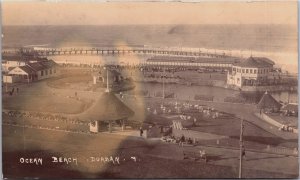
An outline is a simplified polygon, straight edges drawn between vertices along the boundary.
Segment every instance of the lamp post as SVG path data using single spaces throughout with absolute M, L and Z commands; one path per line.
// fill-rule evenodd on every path
M 25 154 L 25 122 L 24 118 L 22 118 L 23 120 L 23 151 Z
M 108 68 L 106 67 L 103 68 L 106 69 L 106 75 L 107 75 L 106 79 L 107 83 L 106 82 L 107 86 L 105 92 L 105 93 L 109 93 L 110 92 L 109 88 L 109 84 L 108 79 L 109 81 L 108 76 Z M 112 130 L 112 124 L 110 120 L 109 121 L 109 131 L 111 134 Z
M 243 128 L 244 130 L 243 121 L 243 117 L 241 120 L 241 124 L 240 139 L 240 153 L 239 162 L 240 160 L 239 165 L 239 178 L 242 178 L 242 158 L 244 154 L 243 151 L 244 151 L 243 140 Z
M 104 68 L 106 71 L 106 76 L 107 74 L 106 81 L 107 81 L 106 84 L 107 86 L 105 92 L 108 92 L 106 93 L 110 92 L 109 89 L 109 84 L 108 79 L 109 81 L 108 76 L 108 68 L 104 67 Z
M 6 75 L 5 76 L 6 81 L 5 84 L 5 90 L 7 94 L 8 91 L 8 83 L 7 78 L 8 74 Z

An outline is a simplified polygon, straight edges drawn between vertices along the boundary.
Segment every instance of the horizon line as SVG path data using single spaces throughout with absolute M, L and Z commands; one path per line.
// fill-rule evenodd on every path
M 225 24 L 219 23 L 221 24 L 213 23 L 200 24 L 186 23 L 171 23 L 157 24 L 153 23 L 147 24 L 141 24 L 137 23 L 139 24 L 2 24 L 2 28 L 4 26 L 119 26 L 134 25 L 138 26 L 139 25 L 288 25 L 293 26 L 297 25 L 298 28 L 298 23 L 294 24 L 286 23 L 287 24 L 281 23 L 223 23 Z

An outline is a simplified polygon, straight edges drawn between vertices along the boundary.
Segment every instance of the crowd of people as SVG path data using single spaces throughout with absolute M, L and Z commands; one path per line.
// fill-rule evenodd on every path
M 193 119 L 192 115 L 188 115 L 190 114 L 199 113 L 205 117 L 208 118 L 212 118 L 214 119 L 219 117 L 223 114 L 212 108 L 210 107 L 197 104 L 193 104 L 188 102 L 183 102 L 171 101 L 160 105 L 154 104 L 152 106 L 148 106 L 146 109 L 148 113 L 151 113 L 156 115 L 165 114 L 180 114 L 180 118 L 183 120 L 188 120 Z
M 294 128 L 291 127 L 287 125 L 282 125 L 279 129 L 279 130 L 284 131 L 290 132 L 294 132 Z
M 2 91 L 8 94 L 9 96 L 13 96 L 15 94 L 19 94 L 20 89 L 18 88 L 20 87 L 14 86 L 10 89 L 12 90 L 8 90 Z M 4 88 L 2 84 L 2 89 L 6 89 L 8 88 Z

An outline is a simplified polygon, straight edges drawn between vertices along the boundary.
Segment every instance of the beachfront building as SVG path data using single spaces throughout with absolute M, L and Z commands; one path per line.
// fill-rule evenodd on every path
M 232 57 L 204 57 L 184 56 L 174 56 L 162 55 L 158 55 L 147 59 L 144 63 L 146 65 L 159 66 L 180 67 L 194 67 L 201 68 L 199 67 L 206 68 L 223 68 L 227 69 L 231 67 L 233 63 L 238 62 L 238 58 Z
M 50 60 L 43 60 L 45 61 L 40 61 L 31 63 L 27 63 L 24 65 L 18 66 L 13 68 L 5 75 L 3 75 L 3 82 L 7 83 L 24 82 L 29 82 L 36 81 L 48 78 L 57 76 L 59 73 L 58 67 L 56 63 L 54 61 Z
M 27 64 L 36 62 L 48 60 L 45 58 L 36 57 L 32 56 L 12 55 L 3 55 L 2 60 L 2 72 L 6 73 L 10 71 L 11 70 L 16 67 L 23 66 L 27 65 Z
M 248 58 L 248 59 L 240 61 L 241 62 L 232 65 L 231 71 L 228 71 L 227 78 L 227 84 L 236 86 L 240 88 L 244 86 L 253 86 L 266 85 L 270 83 L 270 82 L 274 82 L 274 78 L 276 78 L 274 75 L 273 67 L 275 63 L 269 59 L 268 58 L 260 57 L 252 57 L 252 56 Z

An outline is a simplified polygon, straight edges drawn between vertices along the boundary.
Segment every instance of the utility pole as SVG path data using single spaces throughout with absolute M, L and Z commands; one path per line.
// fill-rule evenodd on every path
M 165 81 L 164 83 L 165 75 L 165 67 L 163 67 L 163 100 L 165 97 Z
M 239 178 L 242 178 L 242 161 L 244 148 L 243 145 L 243 132 L 244 128 L 243 123 L 243 117 L 241 120 L 241 124 L 240 139 L 240 154 L 239 161 L 240 159 L 239 168 Z
M 25 122 L 24 118 L 22 118 L 23 120 L 23 153 L 25 153 Z
M 6 94 L 8 91 L 8 83 L 7 79 L 8 73 L 5 77 L 6 77 L 5 80 L 6 78 L 5 86 L 6 84 L 5 88 Z

